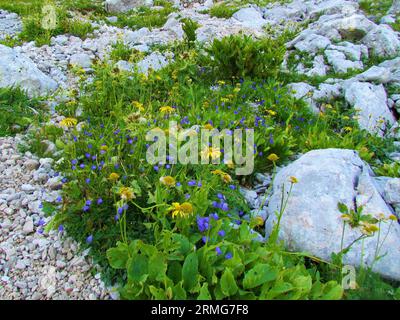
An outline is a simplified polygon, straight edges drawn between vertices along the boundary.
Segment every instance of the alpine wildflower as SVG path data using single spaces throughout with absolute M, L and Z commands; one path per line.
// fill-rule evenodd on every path
M 172 187 L 176 185 L 176 179 L 171 176 L 164 176 L 159 179 L 159 180 L 162 184 L 168 187 Z

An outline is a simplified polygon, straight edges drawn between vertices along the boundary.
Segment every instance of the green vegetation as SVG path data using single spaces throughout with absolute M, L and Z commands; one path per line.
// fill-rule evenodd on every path
M 366 287 L 346 296 L 341 287 L 340 260 L 329 264 L 307 255 L 288 253 L 276 240 L 277 232 L 265 245 L 253 240 L 252 229 L 264 235 L 263 222 L 256 218 L 243 218 L 250 212 L 237 188 L 253 178 L 236 176 L 233 162 L 210 166 L 152 163 L 146 162 L 146 151 L 151 143 L 144 138 L 151 128 L 171 134 L 169 123 L 172 119 L 179 124 L 178 130 L 190 130 L 195 125 L 205 128 L 228 129 L 255 127 L 255 172 L 266 171 L 273 173 L 275 167 L 291 160 L 294 155 L 318 148 L 346 148 L 358 150 L 362 158 L 374 165 L 387 160 L 387 154 L 392 150 L 391 141 L 374 136 L 358 128 L 354 111 L 348 110 L 342 101 L 325 105 L 320 115 L 313 114 L 302 100 L 295 100 L 285 88 L 286 76 L 277 69 L 285 52 L 283 45 L 289 36 L 256 40 L 240 35 L 218 40 L 205 48 L 189 40 L 196 27 L 186 20 L 186 41 L 160 51 L 172 51 L 176 59 L 161 71 L 150 71 L 148 75 L 122 72 L 105 63 L 95 64 L 93 81 L 82 85 L 83 95 L 70 94 L 71 100 L 58 109 L 67 117 L 60 124 L 64 129 L 64 135 L 49 137 L 63 153 L 57 169 L 65 177 L 61 205 L 45 204 L 46 213 L 56 215 L 47 229 L 63 226 L 71 236 L 83 244 L 83 248 L 89 247 L 96 262 L 103 266 L 103 277 L 108 282 L 118 281 L 122 286 L 121 296 L 128 299 L 147 298 L 170 299 L 196 298 L 301 299 L 332 299 L 368 295 Z M 111 53 L 112 59 L 132 60 L 132 51 L 117 42 Z M 387 297 L 396 298 L 393 287 L 376 278 Z M 212 157 L 222 157 L 222 150 L 200 150 Z M 76 130 L 77 122 L 85 122 L 84 130 Z M 77 109 L 83 111 L 79 118 L 75 113 Z M 278 214 L 284 215 L 284 206 Z
M 23 23 L 23 30 L 16 39 L 8 39 L 2 43 L 12 46 L 19 44 L 24 41 L 36 41 L 37 45 L 49 44 L 52 36 L 63 34 L 68 34 L 84 38 L 94 30 L 90 22 L 81 19 L 89 18 L 94 14 L 102 14 L 103 10 L 101 5 L 101 1 L 77 0 L 70 0 L 62 2 L 57 2 L 42 0 L 29 1 L 21 0 L 16 0 L 11 2 L 6 0 L 0 0 L 0 8 L 17 13 L 22 17 Z M 49 17 L 53 16 L 51 9 L 45 9 L 47 4 L 52 5 L 55 10 L 55 25 L 49 29 L 44 25 L 52 25 L 52 21 Z
M 24 131 L 31 124 L 35 121 L 38 122 L 43 120 L 42 110 L 40 110 L 38 101 L 29 99 L 23 91 L 17 88 L 0 88 L 0 112 L 1 116 L 0 127 L 0 137 L 10 135 Z
M 150 28 L 158 28 L 163 26 L 166 23 L 168 15 L 177 10 L 169 3 L 167 2 L 162 4 L 165 5 L 160 9 L 154 9 L 147 7 L 141 7 L 130 11 L 126 13 L 122 13 L 117 15 L 118 19 L 116 23 L 106 22 L 109 24 L 114 25 L 120 27 L 128 27 L 134 29 L 139 29 L 145 27 Z

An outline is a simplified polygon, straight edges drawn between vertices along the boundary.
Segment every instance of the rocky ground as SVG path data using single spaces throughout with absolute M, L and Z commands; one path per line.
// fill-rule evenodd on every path
M 397 116 L 400 112 L 400 46 L 399 33 L 394 31 L 386 23 L 390 16 L 377 23 L 369 19 L 359 10 L 357 1 L 345 0 L 296 0 L 288 4 L 273 4 L 265 8 L 251 7 L 237 11 L 231 19 L 214 18 L 200 12 L 211 5 L 213 1 L 182 7 L 179 13 L 181 17 L 189 17 L 199 22 L 201 26 L 197 31 L 197 40 L 203 42 L 240 32 L 260 36 L 265 33 L 263 26 L 270 25 L 281 28 L 307 22 L 307 27 L 288 45 L 289 53 L 295 56 L 297 72 L 313 76 L 335 75 L 316 86 L 304 82 L 292 83 L 293 94 L 308 101 L 315 112 L 319 112 L 324 103 L 332 99 L 345 99 L 349 105 L 361 109 L 359 121 L 361 127 L 381 135 L 396 135 Z M 52 168 L 52 159 L 37 159 L 32 154 L 18 152 L 18 144 L 21 138 L 0 138 L 0 299 L 107 299 L 116 297 L 112 290 L 106 288 L 100 279 L 100 272 L 65 234 L 62 229 L 45 234 L 42 230 L 48 221 L 40 207 L 41 200 L 57 203 L 59 178 Z M 316 226 L 315 212 L 335 210 L 338 201 L 349 203 L 355 200 L 369 206 L 377 213 L 400 214 L 400 179 L 376 178 L 355 154 L 349 151 L 327 150 L 305 155 L 280 172 L 277 179 L 282 182 L 295 171 L 302 187 L 289 203 L 288 218 L 300 207 L 305 217 L 299 220 L 299 225 L 283 222 L 283 237 L 296 250 L 306 250 L 326 259 L 333 246 L 327 239 L 337 239 L 338 223 L 334 218 Z M 122 29 L 99 22 L 92 22 L 97 29 L 85 40 L 67 35 L 54 36 L 50 44 L 38 47 L 31 41 L 13 49 L 0 45 L 0 72 L 14 76 L 0 79 L 0 87 L 19 84 L 33 96 L 75 86 L 75 78 L 68 65 L 77 65 L 89 72 L 94 59 L 106 59 L 112 44 L 119 40 L 133 48 L 146 52 L 155 44 L 163 44 L 182 39 L 183 29 L 174 12 L 162 28 L 151 30 L 144 28 L 138 30 Z M 391 253 L 375 267 L 385 276 L 400 279 L 397 266 L 400 256 L 400 229 L 398 225 L 391 228 L 386 246 Z M 0 39 L 17 34 L 21 29 L 21 21 L 16 14 L 0 10 Z M 259 184 L 252 190 L 243 190 L 250 205 L 255 211 L 260 205 L 272 178 L 258 174 Z M 144 73 L 151 67 L 155 69 L 163 67 L 171 57 L 154 52 L 138 64 Z M 274 186 L 274 192 L 260 212 L 269 229 L 273 221 L 273 215 L 280 190 Z M 315 194 L 308 194 L 306 190 L 328 190 L 333 183 L 338 188 L 329 192 L 317 208 L 312 206 Z M 333 169 L 320 179 L 316 173 L 324 160 Z M 364 66 L 370 54 L 381 59 L 379 64 Z M 118 61 L 117 67 L 129 70 L 133 65 L 126 61 Z M 359 74 L 352 76 L 345 75 L 349 69 L 360 69 Z M 394 162 L 400 158 L 400 146 L 392 156 Z M 356 264 L 361 260 L 355 254 L 349 259 Z M 325 243 L 326 247 L 317 247 L 317 243 Z M 307 162 L 307 170 L 303 169 L 302 162 Z M 305 54 L 310 61 L 303 61 Z M 354 186 L 354 179 L 360 182 Z M 283 67 L 288 68 L 287 60 Z

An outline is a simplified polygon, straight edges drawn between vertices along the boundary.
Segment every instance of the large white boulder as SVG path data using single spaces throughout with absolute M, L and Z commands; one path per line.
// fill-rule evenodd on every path
M 244 26 L 251 28 L 261 28 L 268 23 L 268 21 L 264 19 L 262 13 L 253 7 L 249 7 L 247 8 L 243 8 L 234 13 L 232 17 L 237 20 L 241 22 Z
M 266 231 L 268 236 L 277 220 L 275 213 L 280 210 L 283 185 L 286 194 L 290 186 L 289 177 L 294 176 L 298 179 L 298 183 L 293 185 L 293 189 L 280 223 L 279 237 L 290 250 L 305 252 L 326 260 L 330 260 L 332 252 L 336 253 L 340 252 L 343 227 L 343 220 L 338 209 L 338 203 L 343 203 L 349 208 L 356 209 L 363 207 L 363 214 L 369 214 L 377 218 L 381 213 L 387 218 L 394 212 L 385 202 L 376 188 L 368 166 L 361 160 L 356 151 L 341 149 L 324 149 L 310 151 L 288 166 L 280 170 L 275 177 L 272 195 L 268 205 L 268 217 L 266 223 Z M 400 280 L 400 269 L 398 265 L 400 258 L 400 226 L 397 221 L 389 220 L 380 224 L 380 238 L 378 243 L 381 248 L 377 255 L 384 256 L 373 264 L 378 238 L 377 233 L 361 242 L 356 242 L 344 257 L 344 263 L 358 267 L 363 263 L 369 266 L 373 266 L 373 270 L 388 278 Z M 347 226 L 344 235 L 344 248 L 362 235 L 361 229 Z
M 345 92 L 345 98 L 348 103 L 356 109 L 357 109 L 359 118 L 358 122 L 361 128 L 373 133 L 376 133 L 382 136 L 387 129 L 386 122 L 391 126 L 395 125 L 396 120 L 390 111 L 387 105 L 387 97 L 386 92 L 382 84 L 376 85 L 366 82 L 359 82 L 350 80 L 343 85 Z
M 32 60 L 12 48 L 0 44 L 0 87 L 21 87 L 21 89 L 25 90 L 29 96 L 36 96 L 45 95 L 50 93 L 57 89 L 58 86 L 56 82 L 39 70 Z

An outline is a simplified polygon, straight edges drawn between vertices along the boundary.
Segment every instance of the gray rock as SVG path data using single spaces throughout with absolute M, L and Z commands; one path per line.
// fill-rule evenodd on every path
M 233 18 L 241 22 L 244 26 L 252 28 L 261 28 L 269 22 L 263 18 L 262 13 L 255 8 L 253 7 L 249 7 L 247 8 L 243 8 L 234 13 L 232 17 Z
M 153 52 L 142 60 L 136 64 L 137 69 L 139 73 L 142 73 L 147 74 L 150 68 L 151 70 L 157 71 L 163 68 L 167 65 L 168 65 L 168 60 L 161 54 L 157 52 Z
M 323 56 L 321 55 L 316 55 L 313 62 L 313 67 L 305 73 L 309 76 L 325 76 L 327 72 L 327 66 L 325 65 L 325 61 Z
M 373 54 L 382 57 L 392 57 L 399 54 L 400 50 L 400 41 L 396 33 L 392 30 L 390 26 L 386 25 L 379 25 L 368 33 L 361 41 L 370 48 Z
M 38 161 L 33 159 L 30 159 L 26 161 L 24 165 L 25 165 L 25 167 L 29 170 L 34 170 L 38 169 L 40 164 L 39 163 Z
M 106 0 L 105 3 L 105 7 L 106 11 L 113 13 L 117 13 L 126 12 L 135 8 L 143 6 L 147 6 L 151 7 L 153 5 L 153 1 L 151 0 Z
M 365 82 L 371 82 L 382 83 L 384 84 L 389 82 L 391 78 L 391 74 L 389 69 L 382 67 L 376 66 L 372 66 L 372 67 L 362 73 L 357 75 L 358 76 L 353 77 L 354 80 Z
M 23 233 L 25 234 L 29 234 L 33 232 L 34 230 L 34 226 L 32 218 L 28 217 L 26 220 L 24 225 L 23 226 Z
M 71 56 L 69 62 L 71 65 L 80 67 L 86 69 L 90 68 L 92 63 L 92 60 L 88 54 L 82 53 L 78 53 Z
M 359 111 L 359 117 L 358 122 L 361 128 L 373 133 L 376 133 L 382 136 L 387 128 L 386 123 L 387 121 L 390 125 L 394 125 L 396 121 L 393 115 L 390 111 L 387 105 L 387 97 L 383 85 L 375 85 L 364 82 L 351 82 L 351 80 L 344 85 L 345 94 L 345 98 L 348 103 Z
M 119 60 L 115 65 L 115 67 L 119 69 L 121 71 L 129 72 L 133 72 L 134 68 L 133 64 L 129 62 L 124 60 Z
M 307 34 L 304 38 L 297 42 L 293 45 L 296 49 L 302 52 L 314 53 L 314 54 L 321 50 L 325 49 L 327 47 L 331 44 L 330 40 L 326 37 L 317 34 L 311 33 L 312 34 Z M 291 44 L 289 44 L 290 48 Z
M 349 208 L 356 209 L 361 206 L 365 207 L 363 213 L 377 216 L 382 213 L 387 217 L 391 215 L 391 211 L 378 192 L 369 174 L 369 168 L 363 162 L 355 151 L 340 149 L 312 150 L 278 172 L 274 182 L 273 193 L 268 205 L 268 218 L 266 222 L 266 231 L 269 236 L 276 221 L 275 212 L 279 211 L 280 207 L 283 185 L 289 190 L 289 177 L 294 176 L 298 179 L 298 183 L 294 185 L 280 224 L 279 237 L 290 250 L 305 252 L 330 261 L 332 252 L 339 253 L 344 222 L 337 207 L 338 203 L 343 203 Z M 400 280 L 400 270 L 397 265 L 400 258 L 400 225 L 395 223 L 389 228 L 390 222 L 385 222 L 380 225 L 382 235 L 387 235 L 385 241 L 380 240 L 381 249 L 378 255 L 385 255 L 373 264 L 373 270 L 388 278 Z M 361 263 L 371 266 L 375 257 L 375 252 L 378 235 L 376 234 L 362 242 L 357 242 L 344 257 L 344 263 L 359 267 Z M 362 234 L 360 228 L 345 228 L 344 247 L 350 244 Z
M 347 60 L 346 56 L 343 52 L 335 50 L 325 50 L 325 55 L 329 64 L 332 65 L 336 73 L 345 73 L 350 70 L 354 69 L 358 70 L 363 69 L 363 65 L 361 61 L 355 61 Z
M 314 100 L 312 98 L 313 93 L 315 89 L 314 87 L 308 84 L 303 82 L 298 82 L 300 83 L 294 83 L 288 84 L 288 88 L 290 93 L 297 99 L 302 99 L 308 103 L 314 112 L 319 112 L 319 110 L 316 105 Z
M 45 95 L 54 91 L 58 86 L 56 82 L 38 69 L 31 59 L 24 55 L 19 53 L 14 49 L 1 45 L 0 46 L 0 87 L 4 87 L 19 86 L 26 91 L 29 96 L 34 96 Z

